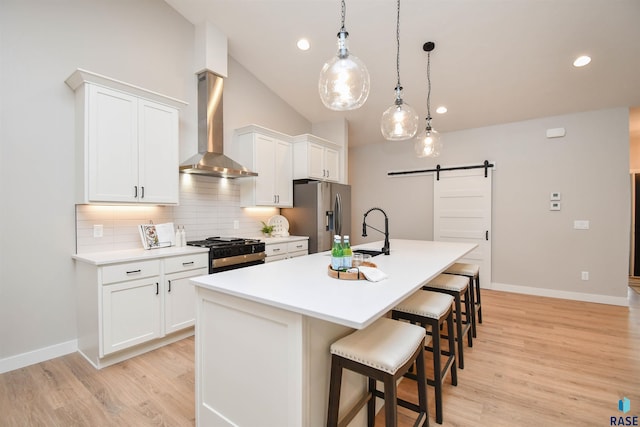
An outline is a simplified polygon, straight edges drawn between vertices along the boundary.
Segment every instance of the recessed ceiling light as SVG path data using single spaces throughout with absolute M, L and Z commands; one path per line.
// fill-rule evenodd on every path
M 305 51 L 309 49 L 310 48 L 310 44 L 308 40 L 304 38 L 302 38 L 297 41 L 297 46 L 300 50 Z
M 443 114 L 447 112 L 448 111 L 447 107 L 443 106 L 439 106 L 438 108 L 437 106 L 436 112 L 439 114 Z
M 591 61 L 591 57 L 584 55 L 575 59 L 574 63 L 572 64 L 576 67 L 582 67 L 590 63 Z

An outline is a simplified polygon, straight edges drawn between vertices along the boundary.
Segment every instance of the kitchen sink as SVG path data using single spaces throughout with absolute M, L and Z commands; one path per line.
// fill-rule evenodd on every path
M 372 257 L 374 257 L 383 253 L 382 251 L 378 250 L 357 249 L 356 249 L 353 249 L 353 253 L 358 253 L 367 254 L 371 256 Z

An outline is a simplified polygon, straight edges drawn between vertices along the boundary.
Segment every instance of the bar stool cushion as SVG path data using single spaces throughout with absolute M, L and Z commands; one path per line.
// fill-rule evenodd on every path
M 358 330 L 347 336 L 333 343 L 330 348 L 331 353 L 388 373 L 392 375 L 410 359 L 425 337 L 425 329 L 419 326 L 386 318 L 380 318 L 368 327 Z
M 433 319 L 439 319 L 446 314 L 453 304 L 454 297 L 450 295 L 434 291 L 420 290 L 397 305 L 393 310 L 412 314 Z
M 465 263 L 455 263 L 445 270 L 445 273 L 450 274 L 456 274 L 460 275 L 473 276 L 478 275 L 479 271 L 479 265 L 475 264 Z
M 464 293 L 468 287 L 469 279 L 465 277 L 457 275 L 447 274 L 440 274 L 440 275 L 431 280 L 427 285 L 428 287 L 442 289 Z

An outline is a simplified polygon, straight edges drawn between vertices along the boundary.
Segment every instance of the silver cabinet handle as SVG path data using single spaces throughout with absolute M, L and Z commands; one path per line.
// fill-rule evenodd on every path
M 278 248 L 275 248 L 274 247 L 273 252 L 278 252 L 282 249 Z
M 192 265 L 195 263 L 192 261 L 190 262 L 183 262 L 182 265 L 185 266 Z
M 144 198 L 144 186 L 141 186 L 141 198 Z
M 171 291 L 171 280 L 168 280 L 168 293 L 172 292 Z
M 126 273 L 127 275 L 132 274 L 136 274 L 141 272 L 141 270 L 139 269 L 137 270 L 127 271 Z
M 134 198 L 137 198 L 138 196 L 138 186 L 134 186 Z

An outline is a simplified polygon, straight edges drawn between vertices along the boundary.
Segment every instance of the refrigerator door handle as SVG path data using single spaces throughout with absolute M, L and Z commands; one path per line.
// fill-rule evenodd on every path
M 325 231 L 328 231 L 332 229 L 334 216 L 334 211 L 326 211 L 325 214 Z
M 337 193 L 335 199 L 335 204 L 334 208 L 335 214 L 334 218 L 335 226 L 335 230 L 337 235 L 342 235 L 342 202 L 340 193 Z

